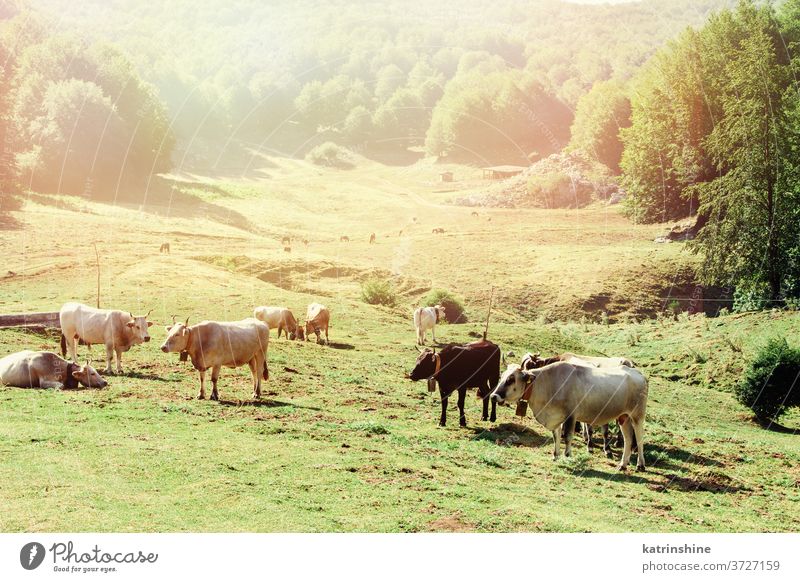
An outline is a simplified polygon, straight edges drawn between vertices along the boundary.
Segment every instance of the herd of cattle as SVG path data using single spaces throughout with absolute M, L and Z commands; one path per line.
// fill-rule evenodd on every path
M 482 420 L 497 421 L 497 404 L 517 404 L 517 415 L 524 416 L 529 405 L 535 419 L 552 432 L 554 441 L 554 458 L 559 458 L 561 437 L 565 438 L 565 455 L 570 456 L 572 436 L 578 423 L 582 423 L 588 449 L 592 448 L 591 426 L 603 426 L 604 450 L 610 458 L 609 423 L 616 420 L 623 440 L 623 451 L 619 469 L 627 468 L 634 445 L 638 452 L 637 468 L 644 471 L 643 432 L 648 390 L 647 380 L 628 358 L 585 357 L 570 353 L 547 358 L 527 353 L 519 364 L 510 364 L 501 375 L 500 366 L 505 359 L 497 345 L 485 340 L 464 344 L 448 344 L 440 350 L 423 348 L 408 378 L 413 381 L 427 380 L 431 392 L 438 386 L 441 399 L 440 425 L 445 427 L 448 397 L 457 391 L 460 426 L 467 426 L 464 408 L 467 389 L 476 388 L 483 405 Z M 283 307 L 256 307 L 253 317 L 234 322 L 203 321 L 190 326 L 188 320 L 165 327 L 167 336 L 160 349 L 166 353 L 179 353 L 181 362 L 189 359 L 199 374 L 200 388 L 197 398 L 205 399 L 205 372 L 211 370 L 211 400 L 219 399 L 217 384 L 222 366 L 233 368 L 248 365 L 252 374 L 254 399 L 261 397 L 261 381 L 269 379 L 267 352 L 270 329 L 276 329 L 290 340 L 307 340 L 313 332 L 320 344 L 323 330 L 327 344 L 331 312 L 323 305 L 314 302 L 308 306 L 304 325 L 300 325 L 290 310 Z M 121 355 L 136 345 L 150 341 L 148 314 L 139 317 L 125 311 L 97 309 L 77 303 L 67 303 L 60 309 L 61 355 L 44 351 L 21 351 L 0 359 L 0 385 L 35 388 L 105 387 L 108 383 L 88 362 L 84 365 L 76 364 L 78 344 L 103 344 L 106 351 L 106 374 L 112 373 L 115 355 L 117 373 L 123 373 Z M 435 325 L 446 315 L 441 305 L 415 309 L 413 316 L 419 346 L 426 344 L 426 331 L 431 330 L 435 342 Z

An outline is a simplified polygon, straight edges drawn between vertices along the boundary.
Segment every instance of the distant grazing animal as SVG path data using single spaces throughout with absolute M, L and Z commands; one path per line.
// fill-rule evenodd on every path
M 318 303 L 313 303 L 308 306 L 307 310 L 305 328 L 305 339 L 307 342 L 312 332 L 316 335 L 317 343 L 321 343 L 321 331 L 325 330 L 325 344 L 329 343 L 329 338 L 328 334 L 330 318 L 330 313 L 327 307 Z
M 416 361 L 415 365 L 408 377 L 413 381 L 434 378 L 439 386 L 441 401 L 441 413 L 439 425 L 445 427 L 448 396 L 458 390 L 459 423 L 462 427 L 467 425 L 464 408 L 467 388 L 478 388 L 478 395 L 483 398 L 482 420 L 496 421 L 496 402 L 492 401 L 491 417 L 488 413 L 489 396 L 498 381 L 501 352 L 498 346 L 488 341 L 478 341 L 462 345 L 449 344 L 438 353 L 428 348 L 422 350 Z
M 161 244 L 159 253 L 163 253 L 170 254 L 170 242 L 166 242 Z
M 181 352 L 181 359 L 191 358 L 192 366 L 199 371 L 200 387 L 197 399 L 205 399 L 205 374 L 208 369 L 212 370 L 211 377 L 212 385 L 211 400 L 219 400 L 217 384 L 222 366 L 233 368 L 248 364 L 250 369 L 253 381 L 253 399 L 261 398 L 261 379 L 269 380 L 267 353 L 269 338 L 269 327 L 264 323 L 252 318 L 234 322 L 203 321 L 190 327 L 187 322 L 165 327 L 168 335 L 160 350 L 166 353 Z
M 559 355 L 543 359 L 537 354 L 526 353 L 523 357 L 521 364 L 523 371 L 542 367 L 558 361 L 564 361 L 578 365 L 585 365 L 598 368 L 614 368 L 624 365 L 632 368 L 636 368 L 630 359 L 622 357 L 601 357 L 578 355 L 567 352 Z M 602 427 L 603 441 L 603 451 L 607 457 L 611 457 L 609 425 L 605 423 Z M 583 435 L 589 451 L 593 448 L 593 430 L 592 425 L 583 424 Z M 622 435 L 621 431 L 616 446 L 623 446 Z
M 30 388 L 41 388 L 70 389 L 77 388 L 79 383 L 86 387 L 102 388 L 109 385 L 88 362 L 83 366 L 64 360 L 54 352 L 26 350 L 8 355 L 0 359 L 0 384 L 17 387 Z
M 340 242 L 350 242 L 350 240 L 348 236 L 341 236 L 340 238 Z
M 418 345 L 424 345 L 426 340 L 426 334 L 427 330 L 431 330 L 434 344 L 436 342 L 435 333 L 435 327 L 446 315 L 444 308 L 440 304 L 432 307 L 421 307 L 416 309 L 413 313 L 413 319 L 416 332 Z
M 61 330 L 61 356 L 66 356 L 68 350 L 72 361 L 77 360 L 77 344 L 81 341 L 89 346 L 93 344 L 104 344 L 106 351 L 106 364 L 105 373 L 112 373 L 112 363 L 116 353 L 117 373 L 122 373 L 121 355 L 135 345 L 150 341 L 149 328 L 153 323 L 146 320 L 152 310 L 143 316 L 135 316 L 131 313 L 118 310 L 97 309 L 78 303 L 67 303 L 62 306 L 59 315 Z
M 487 220 L 487 222 L 491 222 L 492 220 L 492 219 L 490 216 Z
M 287 236 L 283 236 L 281 240 L 281 244 L 285 247 L 291 246 L 291 237 Z
M 471 214 L 472 217 L 479 217 L 479 215 L 477 211 L 472 211 Z
M 436 228 L 432 229 L 432 233 L 435 234 L 443 234 L 445 233 L 445 229 L 436 227 L 438 228 Z
M 254 308 L 254 317 L 259 320 L 264 322 L 269 326 L 270 330 L 277 329 L 278 331 L 277 337 L 280 338 L 282 331 L 287 338 L 292 340 L 296 339 L 297 335 L 296 331 L 298 326 L 295 318 L 290 310 L 284 307 L 262 306 Z
M 372 244 L 376 242 L 376 237 L 375 233 L 371 233 L 370 236 L 369 240 L 369 244 Z
M 401 229 L 398 234 L 398 237 L 401 237 L 403 234 L 403 230 Z
M 412 221 L 414 222 L 417 222 L 417 217 L 412 217 Z
M 309 243 L 308 239 L 303 239 L 303 241 L 302 241 L 304 245 L 305 246 L 307 247 Z
M 284 246 L 284 252 L 291 253 L 291 246 Z
M 638 370 L 623 366 L 616 368 L 596 368 L 559 361 L 537 369 L 524 370 L 517 364 L 509 365 L 490 397 L 497 403 L 515 403 L 521 400 L 528 402 L 537 421 L 553 432 L 554 444 L 554 459 L 559 458 L 560 430 L 562 423 L 567 427 L 565 454 L 569 457 L 571 453 L 571 440 L 575 421 L 598 425 L 606 424 L 615 418 L 620 425 L 624 438 L 624 448 L 619 470 L 626 469 L 630 459 L 632 442 L 635 434 L 638 452 L 637 469 L 645 470 L 643 447 L 644 439 L 644 424 L 648 392 L 647 380 Z

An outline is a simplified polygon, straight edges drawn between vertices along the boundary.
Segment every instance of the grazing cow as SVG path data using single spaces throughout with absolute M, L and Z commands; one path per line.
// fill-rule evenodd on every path
M 163 253 L 170 254 L 170 242 L 166 242 L 161 244 L 159 253 Z
M 374 244 L 376 241 L 376 235 L 375 233 L 371 233 L 369 239 L 369 244 Z
M 305 330 L 305 339 L 307 342 L 312 332 L 316 335 L 318 345 L 321 341 L 321 331 L 325 330 L 325 344 L 329 343 L 329 338 L 328 334 L 330 318 L 330 311 L 324 305 L 317 303 L 313 303 L 308 305 L 306 317 Z
M 303 239 L 303 241 L 302 241 L 305 247 L 307 247 L 309 243 L 308 239 Z
M 432 333 L 434 343 L 436 343 L 435 332 L 435 326 L 446 316 L 444 308 L 440 305 L 430 307 L 425 307 L 417 308 L 413 314 L 413 319 L 417 335 L 417 345 L 424 345 L 426 340 L 426 332 L 430 329 Z
M 80 341 L 89 346 L 93 344 L 104 344 L 106 351 L 106 364 L 105 373 L 112 373 L 112 363 L 116 353 L 117 373 L 122 373 L 121 355 L 135 345 L 150 341 L 149 328 L 153 323 L 146 320 L 150 312 L 143 316 L 135 316 L 131 313 L 118 310 L 97 309 L 78 303 L 67 303 L 62 306 L 59 315 L 61 330 L 61 348 L 62 356 L 66 356 L 68 350 L 72 361 L 77 360 L 77 345 Z
M 276 307 L 263 306 L 255 308 L 254 313 L 255 318 L 266 323 L 270 329 L 277 329 L 278 333 L 277 337 L 280 338 L 282 331 L 288 339 L 294 340 L 297 336 L 297 322 L 291 311 L 287 308 L 283 307 Z
M 564 362 L 556 362 L 537 369 L 524 370 L 518 365 L 509 365 L 491 396 L 496 403 L 514 403 L 521 400 L 530 404 L 536 420 L 553 432 L 554 444 L 554 460 L 559 457 L 560 428 L 563 423 L 567 427 L 566 456 L 571 455 L 571 439 L 576 420 L 591 424 L 605 424 L 614 419 L 620 424 L 624 438 L 624 448 L 619 470 L 625 469 L 629 463 L 633 438 L 635 433 L 638 452 L 637 470 L 645 470 L 643 448 L 644 424 L 648 391 L 647 379 L 637 370 L 624 366 L 617 368 L 596 368 Z
M 479 217 L 479 215 L 477 211 L 472 211 L 471 214 L 472 217 Z
M 403 230 L 401 229 L 398 234 L 398 237 L 402 237 L 403 233 Z
M 436 227 L 438 228 L 436 228 L 432 229 L 432 233 L 435 234 L 443 234 L 445 233 L 445 229 Z
M 234 322 L 204 321 L 189 327 L 187 322 L 165 327 L 169 334 L 160 349 L 165 353 L 180 352 L 182 361 L 190 357 L 193 367 L 199 371 L 200 387 L 197 399 L 205 399 L 205 371 L 211 369 L 212 390 L 210 400 L 219 400 L 217 384 L 222 366 L 233 368 L 248 364 L 252 375 L 253 383 L 253 399 L 261 398 L 261 379 L 268 380 L 267 350 L 269 339 L 269 327 L 264 323 L 252 318 Z
M 284 246 L 284 252 L 291 253 L 291 246 Z
M 458 390 L 459 426 L 467 426 L 464 407 L 467 388 L 478 388 L 479 396 L 483 395 L 482 420 L 496 421 L 496 401 L 491 401 L 491 417 L 488 412 L 491 390 L 498 383 L 501 352 L 499 347 L 491 342 L 483 340 L 462 345 L 448 344 L 439 353 L 427 348 L 422 350 L 408 378 L 413 381 L 434 378 L 439 386 L 441 401 L 441 415 L 439 425 L 445 427 L 448 396 Z
M 285 247 L 291 246 L 291 237 L 289 236 L 283 236 L 281 240 L 281 244 Z
M 348 236 L 341 236 L 340 238 L 340 242 L 350 242 L 350 240 Z
M 30 388 L 41 388 L 72 389 L 77 388 L 79 383 L 86 387 L 105 388 L 108 384 L 88 362 L 83 366 L 65 360 L 53 352 L 27 350 L 8 355 L 0 359 L 0 384 L 17 387 Z
M 578 355 L 567 352 L 559 355 L 543 359 L 537 354 L 526 353 L 523 357 L 521 364 L 523 371 L 542 367 L 558 361 L 564 361 L 578 365 L 584 365 L 597 368 L 614 368 L 624 365 L 632 368 L 636 368 L 630 359 L 622 357 L 601 357 Z M 603 440 L 603 450 L 606 456 L 610 458 L 612 454 L 610 447 L 610 432 L 608 424 L 603 424 L 602 428 Z M 589 453 L 593 447 L 593 426 L 583 423 L 583 434 Z M 619 433 L 616 446 L 623 446 L 622 433 Z

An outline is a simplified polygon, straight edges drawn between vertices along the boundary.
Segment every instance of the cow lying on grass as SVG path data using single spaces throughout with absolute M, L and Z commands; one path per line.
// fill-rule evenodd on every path
M 212 391 L 210 400 L 219 400 L 217 384 L 222 365 L 233 368 L 248 364 L 253 378 L 253 399 L 261 398 L 261 379 L 268 380 L 267 351 L 269 339 L 269 326 L 253 318 L 235 322 L 226 322 L 204 321 L 192 326 L 188 326 L 188 317 L 186 322 L 166 327 L 168 335 L 161 348 L 164 353 L 179 352 L 182 360 L 190 357 L 193 367 L 199 371 L 200 387 L 197 399 L 205 399 L 205 371 L 211 369 Z
M 121 355 L 135 345 L 150 341 L 149 328 L 153 323 L 146 320 L 148 315 L 134 317 L 132 313 L 116 310 L 97 309 L 78 303 L 67 303 L 62 306 L 59 315 L 61 330 L 61 352 L 64 357 L 68 352 L 73 361 L 77 360 L 77 346 L 80 341 L 89 346 L 93 344 L 104 344 L 106 352 L 106 367 L 104 372 L 108 374 L 112 373 L 112 364 L 115 353 L 117 364 L 116 372 L 122 374 Z
M 464 408 L 467 388 L 478 388 L 479 395 L 484 394 L 488 396 L 498 381 L 501 352 L 498 346 L 488 341 L 480 341 L 462 345 L 451 344 L 446 346 L 438 353 L 428 349 L 422 350 L 413 368 L 408 377 L 413 381 L 433 378 L 438 382 L 441 400 L 441 409 L 440 426 L 445 426 L 448 396 L 458 390 L 459 426 L 467 426 Z M 491 418 L 488 413 L 489 399 L 484 397 L 483 402 L 482 420 L 496 421 L 496 402 L 491 401 Z
M 625 366 L 617 368 L 595 368 L 563 362 L 557 362 L 538 369 L 524 370 L 518 365 L 509 365 L 491 396 L 492 400 L 498 403 L 515 403 L 521 400 L 529 403 L 536 420 L 553 432 L 554 444 L 554 459 L 559 457 L 560 430 L 563 423 L 566 427 L 566 439 L 565 455 L 571 456 L 571 439 L 576 421 L 592 424 L 605 424 L 614 419 L 619 423 L 624 436 L 624 449 L 619 469 L 624 470 L 629 463 L 633 438 L 635 433 L 638 452 L 637 470 L 645 470 L 643 449 L 644 425 L 648 391 L 647 381 L 639 371 Z
M 88 362 L 83 366 L 65 360 L 53 352 L 27 350 L 11 354 L 0 359 L 0 384 L 17 387 L 30 388 L 39 388 L 72 389 L 77 388 L 79 383 L 86 387 L 105 388 L 108 384 Z

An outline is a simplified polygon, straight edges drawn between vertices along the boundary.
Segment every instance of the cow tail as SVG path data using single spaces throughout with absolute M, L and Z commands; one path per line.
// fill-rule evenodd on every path
M 62 357 L 66 358 L 67 349 L 66 338 L 64 334 L 62 332 L 60 339 L 60 345 Z
M 269 376 L 268 365 L 266 359 L 265 359 L 263 367 L 263 379 L 265 380 L 269 380 Z

